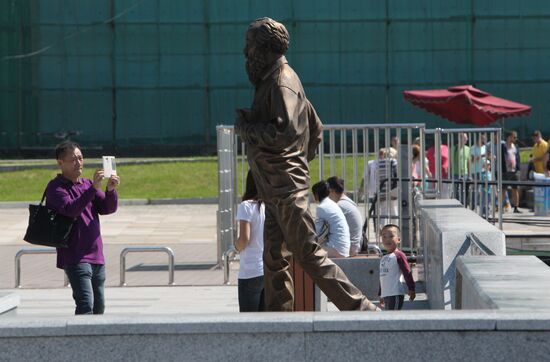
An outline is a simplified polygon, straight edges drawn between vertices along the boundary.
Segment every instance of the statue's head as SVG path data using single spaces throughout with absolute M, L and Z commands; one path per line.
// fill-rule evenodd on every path
M 246 44 L 243 51 L 247 60 L 246 65 L 246 69 L 249 79 L 253 84 L 257 84 L 261 79 L 261 77 L 272 60 L 276 59 L 285 54 L 289 46 L 289 34 L 284 25 L 270 18 L 265 17 L 256 20 L 250 24 L 246 34 Z

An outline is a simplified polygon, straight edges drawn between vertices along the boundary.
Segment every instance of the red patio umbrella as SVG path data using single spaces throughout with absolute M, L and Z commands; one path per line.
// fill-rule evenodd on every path
M 462 85 L 446 88 L 448 89 L 422 90 L 410 90 L 404 91 L 404 98 L 414 105 L 424 109 L 441 117 L 460 124 L 473 124 L 479 126 L 486 126 L 502 118 L 509 117 L 524 116 L 528 116 L 531 110 L 531 106 L 526 105 L 493 96 L 470 85 Z

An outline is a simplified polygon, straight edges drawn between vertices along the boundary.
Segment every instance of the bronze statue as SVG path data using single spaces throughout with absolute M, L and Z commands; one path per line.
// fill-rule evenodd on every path
M 306 97 L 300 79 L 289 65 L 284 55 L 289 45 L 289 34 L 283 25 L 269 18 L 261 18 L 251 23 L 246 34 L 246 45 L 244 49 L 246 60 L 246 69 L 250 82 L 256 87 L 251 109 L 237 109 L 235 129 L 247 145 L 247 157 L 260 197 L 265 202 L 264 267 L 266 307 L 267 311 L 292 311 L 294 307 L 294 292 L 293 283 L 289 270 L 291 254 L 318 286 L 340 310 L 379 310 L 347 278 L 341 269 L 328 259 L 325 251 L 317 244 L 314 222 L 308 208 L 308 196 L 310 179 L 308 162 L 315 157 L 316 148 L 322 139 L 322 125 L 313 107 Z

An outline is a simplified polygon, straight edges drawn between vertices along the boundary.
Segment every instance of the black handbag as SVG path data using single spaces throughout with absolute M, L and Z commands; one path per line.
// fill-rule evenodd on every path
M 25 235 L 23 239 L 32 244 L 61 248 L 68 248 L 68 239 L 74 223 L 75 219 L 62 215 L 55 211 L 43 205 L 45 197 L 45 191 L 42 199 L 38 205 L 29 204 L 29 223 Z

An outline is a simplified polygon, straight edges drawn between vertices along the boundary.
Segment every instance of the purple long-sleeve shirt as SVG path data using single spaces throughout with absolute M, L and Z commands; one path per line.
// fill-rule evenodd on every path
M 68 241 L 69 248 L 57 248 L 57 268 L 63 268 L 68 265 L 79 263 L 104 264 L 103 244 L 101 236 L 99 215 L 105 215 L 113 213 L 117 210 L 118 198 L 116 190 L 103 192 L 95 189 L 91 180 L 83 178 L 78 182 L 74 183 L 60 174 L 50 181 L 46 189 L 46 206 L 57 211 L 61 214 L 76 219 Z

